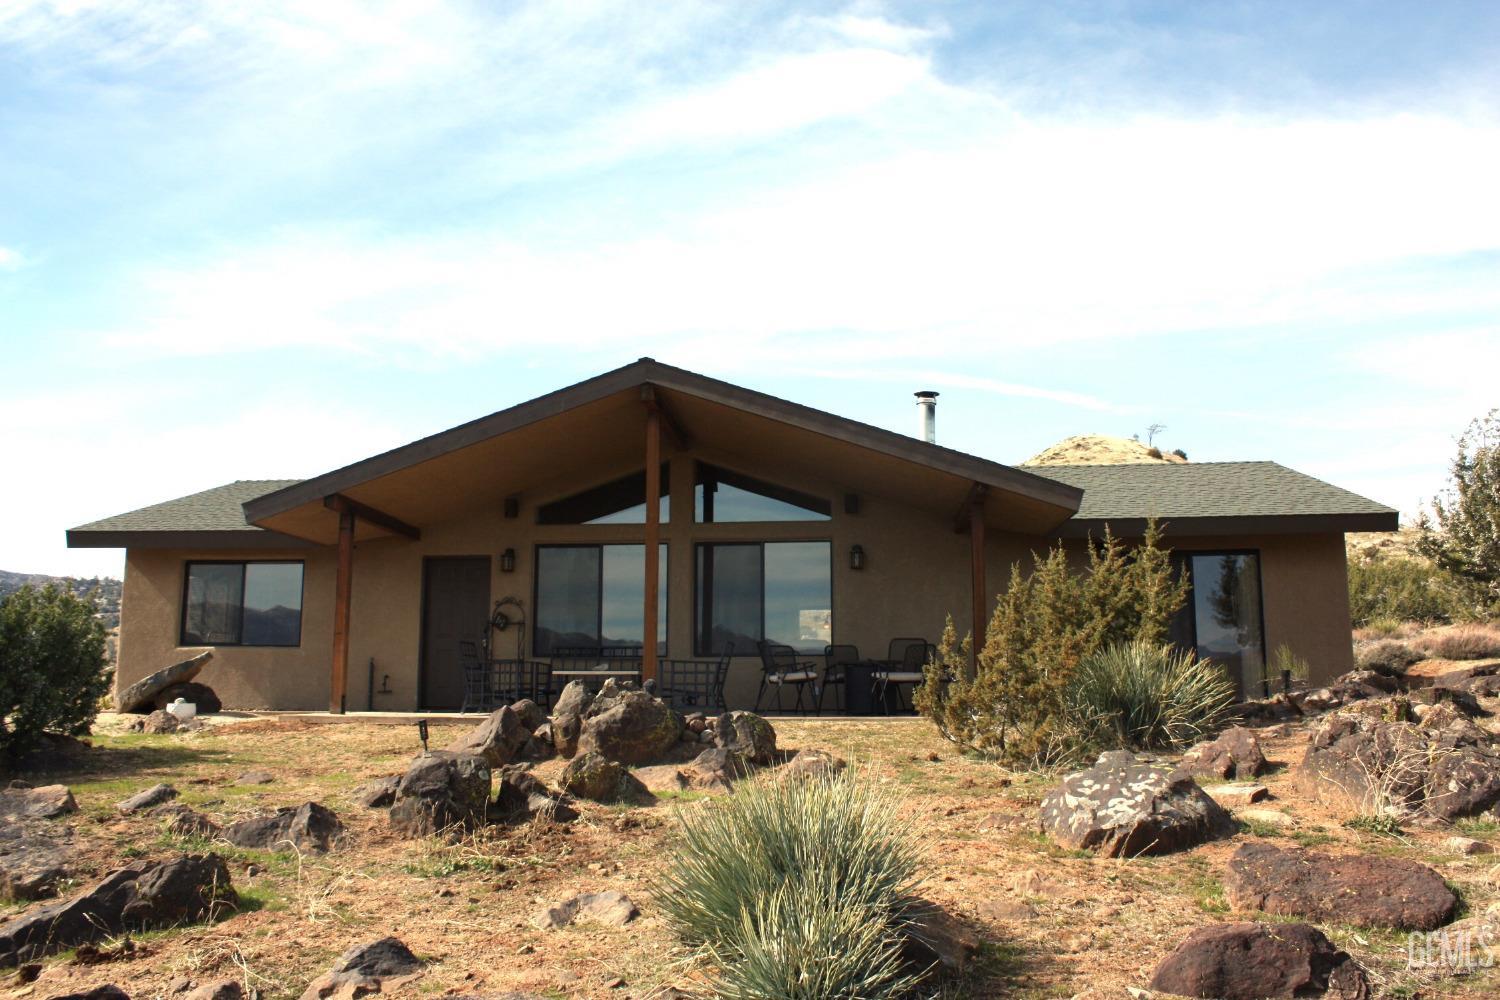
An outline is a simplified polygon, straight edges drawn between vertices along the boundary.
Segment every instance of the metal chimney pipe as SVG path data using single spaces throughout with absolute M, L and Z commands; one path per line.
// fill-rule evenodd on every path
M 919 417 L 919 433 L 922 439 L 929 443 L 935 443 L 935 414 L 936 400 L 939 395 L 937 391 L 923 390 L 914 393 L 917 401 Z

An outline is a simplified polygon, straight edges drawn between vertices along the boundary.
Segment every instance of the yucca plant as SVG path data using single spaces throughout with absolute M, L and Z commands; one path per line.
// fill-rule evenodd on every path
M 917 886 L 918 850 L 898 818 L 896 797 L 867 783 L 851 768 L 838 774 L 801 781 L 760 780 L 742 783 L 731 797 L 681 815 L 679 843 L 656 887 L 656 898 L 677 934 L 716 965 L 718 996 L 772 1000 L 821 1000 L 898 997 L 912 987 L 900 964 L 898 933 Z
M 1222 724 L 1235 697 L 1232 683 L 1221 667 L 1164 644 L 1134 642 L 1109 645 L 1081 659 L 1067 690 L 1065 716 L 1102 748 L 1139 750 L 1183 748 L 1209 735 Z

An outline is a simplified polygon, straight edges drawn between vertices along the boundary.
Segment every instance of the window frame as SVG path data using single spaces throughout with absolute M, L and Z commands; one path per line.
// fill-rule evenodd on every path
M 193 648 L 207 646 L 214 648 L 226 647 L 256 649 L 277 649 L 300 648 L 302 644 L 306 589 L 306 561 L 299 559 L 193 559 L 184 561 L 180 607 L 178 648 Z M 247 567 L 251 565 L 295 565 L 299 567 L 298 619 L 297 641 L 292 643 L 243 643 L 244 625 L 244 602 Z M 240 565 L 240 622 L 239 633 L 241 641 L 211 643 L 189 642 L 187 632 L 188 615 L 190 604 L 190 584 L 193 567 L 206 565 L 223 566 Z
M 710 657 L 722 655 L 710 651 L 713 643 L 703 644 L 704 632 L 704 596 L 700 571 L 701 561 L 698 555 L 703 548 L 718 546 L 755 546 L 759 548 L 761 589 L 760 600 L 760 637 L 757 642 L 766 642 L 765 551 L 766 545 L 819 543 L 827 545 L 829 553 L 829 611 L 834 619 L 830 631 L 830 643 L 836 643 L 839 616 L 834 612 L 836 583 L 835 546 L 832 537 L 799 538 L 726 539 L 698 540 L 694 542 L 693 563 L 693 596 L 692 645 L 694 657 Z M 758 650 L 736 650 L 735 656 L 758 656 Z M 799 655 L 814 655 L 800 652 Z
M 645 541 L 612 540 L 596 542 L 537 542 L 533 544 L 532 601 L 532 621 L 530 635 L 533 651 L 537 656 L 550 658 L 557 655 L 550 651 L 543 653 L 536 651 L 535 646 L 541 628 L 540 601 L 541 565 L 540 550 L 545 549 L 602 549 L 609 546 L 629 546 L 645 548 Z M 661 632 L 658 636 L 658 655 L 666 656 L 671 617 L 670 601 L 666 599 L 671 589 L 665 571 L 659 577 L 658 605 L 661 615 Z M 596 632 L 603 646 L 604 586 L 603 555 L 601 550 L 596 591 L 597 601 Z M 666 570 L 670 572 L 670 542 L 659 541 L 659 560 L 665 556 Z
M 712 524 L 749 525 L 760 524 L 827 524 L 833 520 L 833 502 L 821 496 L 776 483 L 722 465 L 695 459 L 693 484 L 694 488 L 692 523 L 696 526 Z M 806 512 L 807 517 L 742 520 L 725 520 L 713 518 L 711 510 L 713 505 L 705 489 L 701 502 L 699 490 L 711 483 L 716 486 L 722 484 L 756 496 L 786 504 Z
M 1252 556 L 1256 559 L 1258 626 L 1261 643 L 1261 673 L 1262 695 L 1271 679 L 1269 648 L 1265 626 L 1265 609 L 1263 567 L 1264 563 L 1261 550 L 1254 548 L 1227 548 L 1223 549 L 1175 549 L 1172 554 L 1184 557 L 1183 568 L 1188 578 L 1189 588 L 1184 610 L 1188 611 L 1187 619 L 1191 630 L 1192 654 L 1197 659 L 1199 646 L 1198 623 L 1195 605 L 1196 597 L 1196 574 L 1193 565 L 1194 557 Z M 1258 697 L 1253 692 L 1242 691 L 1238 694 L 1244 698 Z

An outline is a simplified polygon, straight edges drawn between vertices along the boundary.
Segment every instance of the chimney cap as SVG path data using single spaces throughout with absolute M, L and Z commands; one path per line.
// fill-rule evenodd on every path
M 913 395 L 919 399 L 936 399 L 940 394 L 939 392 L 930 390 L 918 390 Z

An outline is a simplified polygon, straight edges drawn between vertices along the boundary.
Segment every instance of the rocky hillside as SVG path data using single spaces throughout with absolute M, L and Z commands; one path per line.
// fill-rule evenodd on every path
M 1051 446 L 1024 462 L 1024 466 L 1086 465 L 1095 464 L 1181 464 L 1187 461 L 1186 456 L 1180 453 L 1153 448 L 1138 440 L 1113 437 L 1105 435 L 1077 435 L 1065 439 Z
M 0 570 L 0 599 L 25 586 L 30 585 L 39 587 L 51 583 L 70 588 L 73 592 L 80 595 L 94 593 L 99 616 L 110 629 L 116 628 L 119 624 L 122 581 L 110 577 L 76 578 L 21 573 Z

